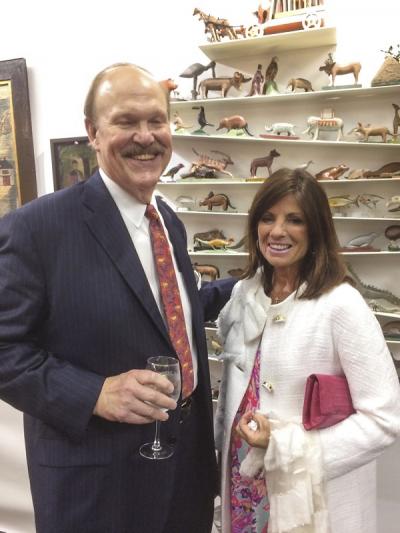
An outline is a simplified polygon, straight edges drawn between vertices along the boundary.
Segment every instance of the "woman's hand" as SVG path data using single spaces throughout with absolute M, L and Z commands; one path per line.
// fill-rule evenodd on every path
M 265 450 L 268 446 L 270 434 L 270 425 L 268 419 L 264 416 L 258 413 L 251 412 L 249 411 L 243 415 L 236 427 L 236 430 L 239 436 L 247 442 L 251 447 L 265 448 Z M 257 425 L 257 429 L 252 429 L 252 425 L 255 427 L 254 421 Z

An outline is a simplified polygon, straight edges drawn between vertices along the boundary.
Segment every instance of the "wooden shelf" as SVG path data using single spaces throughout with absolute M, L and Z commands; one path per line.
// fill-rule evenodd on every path
M 254 136 L 252 137 L 245 135 L 240 136 L 218 135 L 202 135 L 180 134 L 173 134 L 172 136 L 174 140 L 191 140 L 192 142 L 200 140 L 211 141 L 219 140 L 220 141 L 246 143 L 254 143 L 281 144 L 285 144 L 305 146 L 334 147 L 346 148 L 350 147 L 354 148 L 355 147 L 362 149 L 396 150 L 400 150 L 400 144 L 390 143 L 370 142 L 348 141 L 337 141 L 315 140 L 299 139 L 295 140 L 274 138 L 272 139 L 266 139 Z M 350 180 L 354 182 L 358 180 Z
M 239 257 L 245 257 L 249 256 L 247 252 L 238 252 L 225 250 L 225 251 L 206 250 L 198 251 L 193 251 L 189 250 L 189 256 L 203 256 L 226 257 L 230 257 L 234 256 Z M 349 257 L 354 256 L 399 256 L 400 252 L 386 251 L 379 251 L 375 252 L 340 252 L 341 255 Z
M 191 109 L 193 105 L 207 105 L 207 107 L 211 107 L 215 105 L 219 107 L 226 105 L 238 104 L 253 105 L 262 105 L 275 104 L 279 102 L 295 102 L 299 104 L 305 104 L 311 101 L 331 102 L 332 101 L 366 99 L 372 98 L 389 97 L 398 98 L 400 93 L 400 85 L 391 85 L 393 86 L 350 88 L 342 89 L 318 90 L 311 92 L 287 92 L 276 95 L 260 95 L 249 97 L 228 97 L 224 98 L 218 97 L 203 99 L 180 101 L 171 101 L 171 107 L 174 109 L 182 109 L 187 108 Z
M 239 212 L 211 211 L 204 211 L 184 210 L 178 210 L 175 212 L 179 215 L 198 215 L 202 216 L 207 215 L 207 216 L 211 215 L 220 216 L 232 216 L 247 217 L 249 213 L 243 212 Z
M 278 51 L 285 51 L 297 49 L 334 45 L 336 44 L 336 28 L 330 27 L 325 27 L 309 30 L 304 30 L 281 33 L 259 37 L 240 39 L 200 45 L 199 48 L 212 60 L 220 60 L 224 58 L 228 58 L 267 53 L 270 55 Z
M 388 318 L 399 319 L 400 321 L 400 314 L 389 313 L 381 312 L 374 312 L 375 316 L 379 317 Z
M 394 340 L 384 339 L 386 340 L 386 344 L 389 346 L 395 345 L 399 345 L 400 347 L 400 340 Z
M 179 209 L 175 212 L 179 215 L 185 215 L 192 216 L 196 215 L 202 216 L 207 215 L 222 216 L 237 217 L 235 216 L 244 217 L 248 217 L 248 212 L 216 211 L 207 211 L 185 210 L 179 210 Z M 400 225 L 400 218 L 380 217 L 351 217 L 353 216 L 343 217 L 334 215 L 332 218 L 335 220 L 347 222 L 360 222 L 358 221 L 367 222 L 376 222 L 378 221 L 391 223 L 392 222 L 398 222 Z
M 263 181 L 255 182 L 257 181 L 247 181 L 242 178 L 234 178 L 230 179 L 222 178 L 209 179 L 197 178 L 186 178 L 184 179 L 179 179 L 173 182 L 158 182 L 157 187 L 161 185 L 166 186 L 183 186 L 190 185 L 194 186 L 205 185 L 244 185 L 259 186 Z
M 386 217 L 354 217 L 350 216 L 346 217 L 334 216 L 332 217 L 336 222 L 336 220 L 349 222 L 350 221 L 370 221 L 377 222 L 375 221 L 392 222 L 399 222 L 400 224 L 400 217 L 398 218 Z
M 261 185 L 264 181 L 247 181 L 243 178 L 234 178 L 230 179 L 222 178 L 209 179 L 197 178 L 186 178 L 184 179 L 180 178 L 175 181 L 167 182 L 159 182 L 156 186 L 175 186 L 190 185 L 194 186 L 205 185 L 236 185 L 257 186 Z M 400 177 L 396 178 L 378 178 L 347 180 L 349 179 L 327 180 L 319 180 L 319 183 L 324 184 L 345 184 L 366 183 L 389 182 L 400 182 Z

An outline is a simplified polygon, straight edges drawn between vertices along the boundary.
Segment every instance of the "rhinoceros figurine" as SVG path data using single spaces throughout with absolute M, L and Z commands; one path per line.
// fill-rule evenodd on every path
M 266 125 L 265 128 L 266 131 L 274 135 L 279 135 L 284 134 L 288 136 L 295 136 L 295 134 L 294 130 L 295 126 L 294 125 L 290 123 L 286 123 L 282 122 L 283 123 L 275 123 L 270 126 L 270 127 Z

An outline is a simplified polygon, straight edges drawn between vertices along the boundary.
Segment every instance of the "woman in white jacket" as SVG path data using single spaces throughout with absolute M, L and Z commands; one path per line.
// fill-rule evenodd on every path
M 315 179 L 305 171 L 282 169 L 273 174 L 261 187 L 254 199 L 248 218 L 249 263 L 243 278 L 236 286 L 218 321 L 220 336 L 224 346 L 224 370 L 216 416 L 216 445 L 220 452 L 222 476 L 222 522 L 225 533 L 375 533 L 375 458 L 394 441 L 400 430 L 400 399 L 398 378 L 378 322 L 358 291 L 349 284 L 345 266 L 338 252 L 338 243 L 326 195 Z M 313 373 L 346 375 L 355 413 L 336 425 L 324 429 L 305 431 L 302 425 L 302 410 L 306 378 Z

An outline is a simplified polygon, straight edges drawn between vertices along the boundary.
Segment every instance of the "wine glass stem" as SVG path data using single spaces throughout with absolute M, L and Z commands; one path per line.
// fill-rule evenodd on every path
M 156 425 L 154 441 L 152 445 L 152 450 L 155 452 L 157 452 L 161 450 L 162 448 L 160 442 L 160 434 L 159 436 L 160 430 L 160 423 L 157 419 L 156 421 Z

